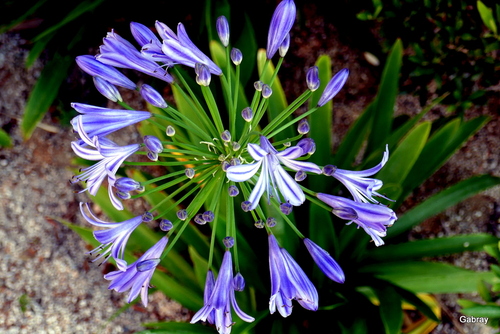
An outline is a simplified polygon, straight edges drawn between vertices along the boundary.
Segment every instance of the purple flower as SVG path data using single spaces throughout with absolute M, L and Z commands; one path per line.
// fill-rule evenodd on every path
M 271 279 L 271 284 L 270 313 L 272 314 L 277 310 L 284 317 L 290 316 L 292 309 L 292 299 L 295 299 L 300 305 L 306 309 L 314 311 L 318 310 L 318 297 L 317 290 L 300 267 L 285 249 L 279 247 L 275 237 L 270 234 L 268 238 L 269 244 L 269 260 Z
M 320 200 L 332 207 L 332 212 L 341 219 L 350 220 L 349 224 L 354 222 L 364 229 L 367 234 L 370 235 L 376 246 L 380 246 L 384 244 L 383 240 L 380 238 L 386 236 L 387 227 L 390 227 L 397 219 L 396 215 L 393 210 L 385 206 L 377 204 L 358 202 L 345 198 L 326 194 L 318 193 L 317 196 Z
M 164 24 L 157 24 L 158 31 L 163 40 L 162 51 L 166 60 L 174 64 L 180 64 L 194 68 L 197 63 L 200 63 L 206 65 L 211 73 L 217 75 L 222 75 L 222 70 L 192 42 L 187 34 L 183 25 L 179 22 L 177 29 L 177 35 Z
M 141 91 L 140 92 L 145 101 L 151 104 L 156 107 L 161 108 L 167 108 L 168 106 L 166 102 L 162 96 L 159 92 L 149 85 L 145 84 L 144 83 L 141 87 Z
M 318 108 L 324 105 L 334 97 L 340 90 L 344 85 L 348 77 L 349 73 L 348 69 L 342 69 L 332 78 L 326 86 L 317 104 Z
M 287 173 L 281 165 L 282 164 L 295 171 L 300 170 L 320 174 L 322 169 L 310 162 L 299 161 L 293 160 L 305 154 L 300 146 L 290 147 L 280 152 L 275 149 L 266 137 L 260 136 L 260 146 L 255 144 L 248 144 L 247 148 L 249 153 L 256 162 L 252 164 L 245 164 L 228 167 L 226 174 L 228 179 L 232 181 L 239 182 L 245 181 L 253 177 L 259 168 L 261 168 L 260 176 L 248 199 L 251 204 L 248 210 L 252 210 L 257 207 L 260 197 L 267 191 L 268 202 L 270 202 L 270 197 L 274 197 L 281 203 L 277 188 L 283 197 L 284 201 L 296 206 L 301 205 L 305 200 L 305 196 L 302 190 L 295 180 Z
M 111 66 L 102 63 L 96 60 L 94 56 L 87 55 L 84 55 L 76 57 L 76 61 L 79 67 L 88 74 L 94 77 L 99 77 L 114 85 L 123 87 L 134 90 L 136 87 L 135 83 L 130 80 L 123 74 L 115 68 Z
M 82 114 L 75 117 L 70 121 L 75 131 L 80 132 L 80 131 L 77 125 L 78 121 L 81 120 L 85 133 L 91 138 L 95 136 L 101 137 L 128 126 L 150 118 L 152 114 L 146 111 L 124 110 L 104 108 L 80 103 L 72 103 L 71 106 L 77 111 Z
M 232 259 L 230 251 L 226 250 L 224 255 L 222 264 L 215 284 L 213 286 L 213 276 L 211 277 L 207 273 L 206 289 L 211 290 L 210 296 L 206 298 L 208 294 L 205 290 L 204 305 L 193 317 L 190 322 L 195 323 L 201 320 L 214 323 L 219 333 L 224 334 L 229 334 L 233 324 L 231 314 L 231 306 L 239 317 L 244 321 L 252 323 L 255 319 L 242 311 L 236 302 L 233 281 Z
M 88 203 L 80 203 L 80 210 L 86 221 L 94 226 L 108 228 L 107 230 L 93 231 L 94 238 L 101 243 L 101 245 L 88 253 L 92 253 L 103 250 L 94 261 L 106 256 L 105 260 L 109 257 L 108 252 L 115 259 L 119 268 L 123 268 L 124 264 L 123 256 L 126 244 L 131 234 L 143 221 L 143 216 L 138 216 L 122 222 L 112 223 L 106 222 L 96 217 L 91 211 Z M 85 205 L 90 215 L 85 214 L 84 206 Z
M 388 160 L 389 156 L 388 146 L 387 145 L 381 162 L 376 166 L 366 170 L 360 171 L 352 171 L 340 169 L 336 169 L 331 175 L 342 183 L 350 192 L 356 202 L 369 202 L 378 203 L 378 201 L 373 198 L 374 195 L 389 200 L 388 198 L 376 192 L 378 190 L 382 187 L 383 183 L 381 180 L 370 178 L 367 177 L 378 173 Z
M 127 68 L 139 71 L 149 75 L 160 79 L 169 83 L 173 83 L 173 77 L 169 74 L 159 65 L 151 55 L 141 53 L 128 41 L 117 34 L 111 30 L 103 40 L 104 44 L 100 46 L 100 54 L 95 57 L 100 62 L 112 66 L 122 68 Z M 158 59 L 160 62 L 162 59 Z
M 345 276 L 343 271 L 336 261 L 323 249 L 306 237 L 303 242 L 311 255 L 313 259 L 318 266 L 325 275 L 334 281 L 340 283 L 344 283 L 345 279 Z
M 78 131 L 82 139 L 71 143 L 72 149 L 78 156 L 87 160 L 96 161 L 100 161 L 89 167 L 82 169 L 82 173 L 74 178 L 73 183 L 80 181 L 85 181 L 87 186 L 83 191 L 88 190 L 90 194 L 95 196 L 104 179 L 108 176 L 108 191 L 112 204 L 119 210 L 123 209 L 121 202 L 115 196 L 113 190 L 114 181 L 116 180 L 115 174 L 122 163 L 126 159 L 132 154 L 139 150 L 140 144 L 133 144 L 125 146 L 119 146 L 110 140 L 104 137 L 95 137 L 91 140 L 83 128 L 82 120 L 78 118 L 77 123 Z
M 320 85 L 319 72 L 319 70 L 317 66 L 313 66 L 307 71 L 306 76 L 306 82 L 309 90 L 314 91 L 318 89 Z
M 169 239 L 166 236 L 162 238 L 153 246 L 148 250 L 136 261 L 120 270 L 111 272 L 103 276 L 106 279 L 112 281 L 107 289 L 113 289 L 118 292 L 130 291 L 127 302 L 129 303 L 132 301 L 141 293 L 142 304 L 147 307 L 148 301 L 148 289 L 150 286 L 150 281 L 156 267 L 160 261 L 160 257 Z
M 275 54 L 283 43 L 290 31 L 293 26 L 295 20 L 296 14 L 296 8 L 293 0 L 283 0 L 277 7 L 274 12 L 272 17 L 268 34 L 267 50 L 266 51 L 267 59 L 271 59 Z

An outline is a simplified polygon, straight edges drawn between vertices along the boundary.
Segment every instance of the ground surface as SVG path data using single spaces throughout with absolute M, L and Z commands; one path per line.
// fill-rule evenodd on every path
M 67 228 L 45 218 L 51 215 L 81 224 L 78 212 L 78 202 L 85 200 L 85 194 L 75 194 L 67 181 L 72 177 L 68 162 L 74 156 L 68 143 L 74 138 L 68 127 L 62 127 L 48 115 L 44 118 L 43 123 L 54 127 L 54 131 L 38 128 L 30 140 L 23 142 L 20 137 L 19 122 L 27 96 L 40 72 L 41 63 L 26 71 L 22 66 L 26 53 L 25 42 L 16 34 L 0 35 L 0 126 L 12 136 L 15 146 L 10 149 L 0 149 L 0 279 L 0 333 L 132 333 L 141 329 L 141 323 L 170 319 L 188 319 L 188 314 L 181 307 L 158 294 L 150 295 L 150 304 L 147 309 L 140 306 L 133 306 L 108 323 L 108 319 L 124 304 L 126 296 L 107 290 L 108 282 L 102 278 L 102 269 L 88 263 L 85 244 Z M 283 83 L 292 97 L 300 93 L 303 71 L 294 71 L 292 65 L 302 62 L 308 68 L 321 53 L 332 56 L 335 71 L 346 66 L 351 70 L 351 77 L 346 87 L 335 100 L 334 132 L 337 144 L 347 127 L 366 106 L 376 91 L 380 70 L 368 64 L 363 57 L 364 49 L 349 46 L 340 38 L 336 27 L 325 23 L 313 8 L 307 8 L 303 27 L 293 30 L 292 48 L 283 69 L 289 79 Z M 474 107 L 464 117 L 470 118 L 480 115 L 490 115 L 491 121 L 470 140 L 456 155 L 413 195 L 410 202 L 419 201 L 451 184 L 476 174 L 490 173 L 499 177 L 500 118 L 498 112 L 498 99 L 491 98 L 487 105 Z M 412 237 L 416 238 L 479 232 L 486 232 L 499 235 L 498 222 L 500 215 L 500 188 L 496 187 L 474 197 L 425 222 L 414 230 Z M 457 319 L 459 310 L 454 301 L 458 296 L 439 296 L 444 310 L 444 322 L 432 333 L 490 333 L 487 327 L 460 324 Z M 487 270 L 489 258 L 480 253 L 468 253 L 459 257 L 442 258 L 465 268 Z M 414 114 L 421 110 L 418 100 L 410 96 L 403 96 L 398 100 L 397 114 Z M 428 119 L 434 119 L 445 114 L 444 108 L 439 107 L 429 112 Z

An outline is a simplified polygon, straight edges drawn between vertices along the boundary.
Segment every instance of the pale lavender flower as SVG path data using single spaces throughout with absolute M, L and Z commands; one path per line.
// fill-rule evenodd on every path
M 199 321 L 208 321 L 215 324 L 216 328 L 220 334 L 230 334 L 233 323 L 231 315 L 231 306 L 239 317 L 244 321 L 252 323 L 255 319 L 242 311 L 236 303 L 233 276 L 232 259 L 230 251 L 226 250 L 224 255 L 222 264 L 216 281 L 212 288 L 212 281 L 207 273 L 206 288 L 211 289 L 211 293 L 209 297 L 205 298 L 209 293 L 205 293 L 204 300 L 204 305 L 193 317 L 190 322 L 195 323 Z
M 333 259 L 329 253 L 307 238 L 306 237 L 303 241 L 310 254 L 315 262 L 324 274 L 328 277 L 334 281 L 338 283 L 345 283 L 345 276 L 343 271 L 336 261 Z
M 97 90 L 105 97 L 110 100 L 114 102 L 120 101 L 121 102 L 123 101 L 121 96 L 117 88 L 113 85 L 107 81 L 101 78 L 101 77 L 97 76 L 93 77 L 94 84 Z
M 194 68 L 197 63 L 201 63 L 207 66 L 211 74 L 222 75 L 222 70 L 192 42 L 187 34 L 183 25 L 179 22 L 177 29 L 177 35 L 165 25 L 157 22 L 157 29 L 161 37 L 163 38 L 162 51 L 164 55 L 163 59 L 172 63 L 173 64 L 180 64 Z
M 290 34 L 287 34 L 285 38 L 279 48 L 279 53 L 280 57 L 284 58 L 289 48 L 290 44 Z
M 81 114 L 73 118 L 71 122 L 73 129 L 81 134 L 77 124 L 81 119 L 82 127 L 89 138 L 91 138 L 95 136 L 102 137 L 114 132 L 127 126 L 135 124 L 151 117 L 151 113 L 146 111 L 126 110 L 112 109 L 100 107 L 79 103 L 72 103 L 71 106 Z
M 82 169 L 82 173 L 74 178 L 73 183 L 80 181 L 86 181 L 87 187 L 80 192 L 88 190 L 90 194 L 95 196 L 100 186 L 106 177 L 108 177 L 108 193 L 113 206 L 119 210 L 123 210 L 123 205 L 115 196 L 113 189 L 114 182 L 116 178 L 115 175 L 118 169 L 125 159 L 140 149 L 140 144 L 133 144 L 125 146 L 120 146 L 105 137 L 95 137 L 91 140 L 83 128 L 82 120 L 78 119 L 77 123 L 78 131 L 82 140 L 72 142 L 71 146 L 74 152 L 80 157 L 84 159 L 99 162 L 89 167 Z
M 385 206 L 377 204 L 358 202 L 346 198 L 320 193 L 318 193 L 316 197 L 333 208 L 332 212 L 341 219 L 350 220 L 349 225 L 353 222 L 364 229 L 367 234 L 370 235 L 376 246 L 380 246 L 384 244 L 383 240 L 380 238 L 386 236 L 387 227 L 391 227 L 397 219 L 397 217 L 393 210 Z
M 196 81 L 199 85 L 204 86 L 209 86 L 211 81 L 211 74 L 209 68 L 205 65 L 201 63 L 199 63 L 195 64 Z
M 123 269 L 125 261 L 123 259 L 126 244 L 131 234 L 143 221 L 143 215 L 121 222 L 112 223 L 103 221 L 95 216 L 92 212 L 88 203 L 80 203 L 80 211 L 87 222 L 95 226 L 107 228 L 106 230 L 102 230 L 94 231 L 93 234 L 96 240 L 102 244 L 88 253 L 94 253 L 98 251 L 102 252 L 93 261 L 93 262 L 104 257 L 106 261 L 110 255 L 114 258 L 119 268 Z M 89 216 L 85 212 L 84 205 L 89 213 Z
M 247 148 L 249 153 L 256 162 L 251 164 L 245 164 L 228 167 L 226 174 L 228 179 L 237 182 L 247 181 L 254 176 L 257 170 L 261 169 L 259 178 L 247 201 L 251 203 L 248 209 L 252 210 L 256 208 L 260 198 L 267 191 L 267 198 L 269 203 L 271 197 L 275 197 L 280 203 L 282 202 L 279 194 L 278 189 L 283 197 L 283 202 L 287 202 L 295 206 L 301 205 L 305 200 L 305 196 L 302 190 L 295 180 L 287 173 L 281 165 L 282 164 L 295 171 L 301 170 L 307 172 L 321 174 L 321 169 L 313 163 L 294 160 L 304 154 L 302 148 L 298 146 L 291 147 L 279 152 L 275 149 L 266 137 L 260 136 L 260 146 L 255 144 L 248 144 Z
M 141 91 L 140 92 L 145 101 L 156 107 L 161 108 L 167 108 L 168 106 L 166 102 L 162 96 L 159 92 L 149 85 L 145 84 L 144 83 L 141 87 Z
M 383 155 L 382 161 L 377 165 L 369 169 L 360 171 L 353 171 L 340 169 L 336 169 L 331 175 L 345 185 L 352 195 L 355 201 L 360 202 L 367 202 L 380 203 L 372 197 L 377 196 L 389 200 L 388 198 L 376 192 L 383 186 L 383 182 L 380 180 L 367 177 L 373 175 L 379 172 L 388 160 L 389 156 L 388 145 Z
M 270 27 L 268 33 L 268 37 L 266 53 L 267 59 L 271 59 L 275 54 L 283 43 L 290 31 L 293 26 L 295 20 L 296 14 L 296 8 L 293 0 L 283 0 L 277 7 L 274 12 L 271 20 Z
M 76 57 L 76 61 L 79 67 L 88 74 L 94 77 L 99 77 L 114 85 L 127 88 L 132 90 L 136 88 L 136 84 L 115 68 L 111 66 L 102 63 L 96 60 L 94 56 L 87 55 L 84 55 Z
M 289 316 L 292 312 L 292 300 L 295 299 L 300 305 L 306 309 L 314 311 L 318 310 L 318 294 L 316 289 L 304 272 L 287 251 L 279 246 L 274 235 L 269 235 L 268 239 L 269 243 L 269 260 L 271 280 L 271 295 L 269 307 L 271 315 L 277 310 L 284 317 Z
M 236 48 L 232 48 L 230 55 L 232 61 L 234 65 L 240 65 L 243 59 L 243 56 L 242 51 Z
M 111 66 L 136 70 L 149 75 L 160 79 L 169 83 L 173 83 L 173 77 L 169 74 L 158 64 L 156 62 L 151 55 L 144 54 L 140 52 L 128 41 L 111 30 L 103 40 L 104 44 L 100 46 L 100 53 L 95 57 L 98 61 Z M 162 59 L 158 59 L 158 61 L 162 61 Z
M 229 44 L 230 31 L 228 22 L 225 16 L 220 16 L 216 21 L 216 30 L 220 40 L 224 47 L 227 47 Z
M 113 289 L 118 292 L 123 292 L 130 290 L 127 302 L 130 303 L 140 294 L 143 305 L 147 307 L 148 301 L 148 290 L 150 286 L 150 281 L 155 270 L 160 261 L 160 257 L 169 239 L 165 236 L 160 239 L 157 243 L 148 250 L 136 261 L 120 270 L 111 272 L 105 275 L 104 278 L 111 281 L 108 289 Z
M 332 78 L 326 86 L 317 104 L 318 108 L 324 105 L 334 97 L 340 90 L 344 85 L 348 77 L 349 73 L 348 69 L 342 69 Z

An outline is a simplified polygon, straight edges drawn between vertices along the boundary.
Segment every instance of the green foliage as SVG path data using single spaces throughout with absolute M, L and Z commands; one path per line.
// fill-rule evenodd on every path
M 400 2 L 386 0 L 368 1 L 356 3 L 356 9 L 360 12 L 357 16 L 359 20 L 376 22 L 377 31 L 384 39 L 383 49 L 387 50 L 396 38 L 401 38 L 407 50 L 407 62 L 403 71 L 405 82 L 403 89 L 408 92 L 419 94 L 423 105 L 429 95 L 429 85 L 434 86 L 438 94 L 451 93 L 444 101 L 453 110 L 463 111 L 475 104 L 484 103 L 485 89 L 499 82 L 498 57 L 495 52 L 500 46 L 500 42 L 497 27 L 500 17 L 495 18 L 494 11 L 498 11 L 499 5 L 491 9 L 482 2 L 442 0 L 435 1 L 411 0 Z

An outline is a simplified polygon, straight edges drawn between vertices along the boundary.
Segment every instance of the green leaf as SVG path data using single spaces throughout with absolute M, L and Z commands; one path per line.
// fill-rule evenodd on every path
M 26 103 L 24 114 L 22 121 L 21 128 L 24 139 L 29 139 L 37 124 L 48 110 L 57 95 L 60 86 L 66 77 L 68 69 L 73 60 L 71 56 L 63 56 L 57 53 L 51 61 L 46 64 Z
M 462 309 L 461 312 L 465 315 L 473 316 L 475 317 L 496 318 L 500 318 L 500 306 L 496 305 L 477 305 L 479 306 L 474 306 L 467 308 Z
M 493 16 L 492 9 L 489 8 L 484 5 L 481 1 L 477 1 L 477 5 L 479 13 L 483 22 L 488 29 L 492 31 L 496 36 L 497 34 L 497 28 L 494 17 Z
M 401 296 L 397 293 L 393 287 L 389 285 L 384 286 L 379 288 L 373 288 L 380 302 L 379 310 L 386 334 L 400 334 L 403 321 L 403 314 L 401 306 Z
M 10 147 L 12 146 L 12 142 L 10 136 L 4 130 L 0 128 L 0 147 Z
M 394 184 L 401 185 L 409 173 L 415 162 L 418 158 L 427 140 L 431 126 L 431 122 L 423 122 L 415 127 L 412 131 L 409 132 L 390 157 L 389 160 L 381 171 L 377 174 L 377 178 L 384 181 L 386 185 Z M 382 193 L 387 193 L 386 190 L 381 190 Z M 387 194 L 388 198 L 392 196 L 392 194 Z
M 428 199 L 407 212 L 397 220 L 393 226 L 388 229 L 387 238 L 391 238 L 408 230 L 414 226 L 452 206 L 479 192 L 496 185 L 500 184 L 500 178 L 487 175 L 480 175 L 462 181 L 453 185 Z
M 193 263 L 193 266 L 196 277 L 198 281 L 198 283 L 201 289 L 203 289 L 205 285 L 208 264 L 207 260 L 198 254 L 194 248 L 190 246 L 188 249 L 189 251 L 190 257 Z
M 386 64 L 384 68 L 380 85 L 374 105 L 374 115 L 372 129 L 367 147 L 368 154 L 378 148 L 385 146 L 391 130 L 395 103 L 398 92 L 399 77 L 402 61 L 402 51 L 403 49 L 401 40 L 398 39 L 394 44 L 388 57 Z
M 198 324 L 194 324 L 179 322 L 164 322 L 162 323 L 148 323 L 142 324 L 146 327 L 151 329 L 143 331 L 138 332 L 137 334 L 159 333 L 172 334 L 212 334 L 216 333 L 215 329 L 205 326 Z
M 241 35 L 236 42 L 235 45 L 241 51 L 244 56 L 241 66 L 240 82 L 242 87 L 246 87 L 248 82 L 254 74 L 254 71 L 256 63 L 257 53 L 258 47 L 255 34 L 252 23 L 248 16 L 245 13 L 245 24 Z
M 379 261 L 392 261 L 418 259 L 425 257 L 432 257 L 458 253 L 466 251 L 482 251 L 485 244 L 495 243 L 499 240 L 495 236 L 488 234 L 470 234 L 439 238 L 419 240 L 392 245 L 388 245 L 374 249 L 367 253 L 368 258 Z
M 456 267 L 448 264 L 431 262 L 415 261 L 406 261 L 400 262 L 376 263 L 362 267 L 359 271 L 363 273 L 369 273 L 374 275 L 380 279 L 386 280 L 398 286 L 416 293 L 420 292 L 431 293 L 456 293 L 475 292 L 477 288 L 477 282 L 480 280 L 491 282 L 495 276 L 490 272 L 476 272 Z
M 487 302 L 491 302 L 493 301 L 492 296 L 490 290 L 486 284 L 485 282 L 481 281 L 478 282 L 477 290 L 482 299 Z
M 398 286 L 393 286 L 396 292 L 407 302 L 411 304 L 417 308 L 420 312 L 433 321 L 440 322 L 439 318 L 435 314 L 429 305 L 420 299 L 417 295 L 412 292 L 402 288 Z
M 403 194 L 400 198 L 400 202 L 414 189 L 423 183 L 427 179 L 441 166 L 450 158 L 452 154 L 462 146 L 464 142 L 484 125 L 488 119 L 487 117 L 478 117 L 467 122 L 463 122 L 458 118 L 451 121 L 433 134 L 423 149 L 418 159 L 411 170 L 408 178 L 405 181 Z
M 467 308 L 480 305 L 482 305 L 478 303 L 470 300 L 462 299 L 458 299 L 457 302 L 457 304 L 463 308 Z
M 94 1 L 84 1 L 79 3 L 72 11 L 55 25 L 47 29 L 35 37 L 33 40 L 35 42 L 51 34 L 77 18 L 83 14 L 87 12 L 92 10 L 103 2 L 105 0 L 98 0 Z

